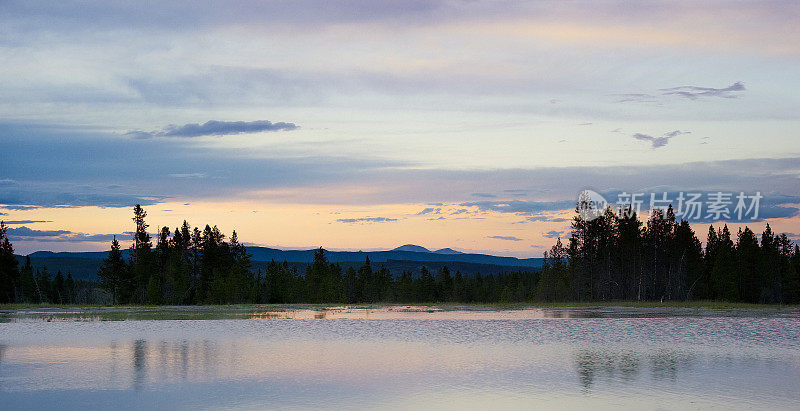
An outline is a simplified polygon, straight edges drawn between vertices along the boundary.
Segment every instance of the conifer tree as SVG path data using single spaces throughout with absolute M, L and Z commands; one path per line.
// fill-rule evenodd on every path
M 133 286 L 129 280 L 128 269 L 120 251 L 120 245 L 114 236 L 108 256 L 104 259 L 98 272 L 101 287 L 111 294 L 113 304 L 128 302 Z
M 30 303 L 38 300 L 37 290 L 34 275 L 34 269 L 31 262 L 30 256 L 26 256 L 25 262 L 20 271 L 20 278 L 16 301 Z
M 19 283 L 19 277 L 18 262 L 15 257 L 13 247 L 7 236 L 7 228 L 4 222 L 0 220 L 0 303 L 7 303 L 14 302 L 17 298 Z
M 544 260 L 540 278 L 537 285 L 536 296 L 538 300 L 547 302 L 562 301 L 568 299 L 569 291 L 569 282 L 567 264 L 567 250 L 563 245 L 560 238 L 558 238 L 555 245 L 549 251 L 544 253 Z
M 133 294 L 131 297 L 131 302 L 144 303 L 147 299 L 147 288 L 150 284 L 150 276 L 156 272 L 152 252 L 152 245 L 151 238 L 147 230 L 149 226 L 145 221 L 147 214 L 145 210 L 137 203 L 134 208 L 134 216 L 132 219 L 135 224 L 135 230 L 131 247 L 130 262 L 130 273 L 133 279 Z

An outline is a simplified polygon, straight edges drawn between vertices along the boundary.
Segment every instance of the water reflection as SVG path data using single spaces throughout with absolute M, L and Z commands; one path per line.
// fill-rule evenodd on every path
M 684 350 L 678 350 L 662 349 L 650 356 L 650 362 L 653 379 L 657 381 L 664 381 L 677 382 L 679 371 L 691 368 L 696 359 L 696 355 L 690 351 Z
M 132 348 L 134 372 L 133 385 L 136 390 L 140 390 L 146 377 L 146 355 L 147 343 L 143 340 L 135 340 Z
M 5 354 L 7 347 L 6 345 L 2 344 L 0 344 L 0 370 L 4 369 L 3 368 L 3 358 Z M 3 381 L 4 380 L 0 379 L 0 391 L 2 391 L 3 387 Z
M 384 408 L 418 408 L 471 406 L 573 408 L 611 399 L 632 409 L 657 403 L 669 408 L 717 406 L 786 408 L 800 400 L 800 324 L 793 319 L 687 318 L 613 318 L 493 320 L 471 319 L 330 320 L 331 310 L 315 310 L 324 320 L 307 319 L 284 321 L 262 320 L 5 323 L 0 330 L 0 403 L 27 408 L 54 408 L 61 403 L 49 401 L 51 395 L 92 404 L 128 404 L 121 408 L 313 408 L 317 407 Z
M 576 355 L 575 365 L 579 376 L 579 379 L 584 391 L 588 391 L 592 386 L 596 378 L 604 378 L 613 379 L 618 377 L 625 381 L 631 381 L 635 379 L 639 373 L 640 365 L 641 361 L 638 354 L 634 352 L 628 352 L 614 353 L 599 351 L 579 350 Z
M 638 377 L 644 361 L 649 367 L 652 379 L 657 382 L 669 382 L 674 383 L 678 381 L 679 372 L 690 369 L 698 361 L 697 354 L 689 350 L 679 350 L 664 348 L 643 355 L 631 351 L 620 352 L 580 350 L 575 354 L 575 366 L 581 385 L 587 392 L 598 379 L 632 381 Z M 724 365 L 731 368 L 737 366 L 728 360 Z M 757 362 L 771 363 L 768 359 L 762 359 Z

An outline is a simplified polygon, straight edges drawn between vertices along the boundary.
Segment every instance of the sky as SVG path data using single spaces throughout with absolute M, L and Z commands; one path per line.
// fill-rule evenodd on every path
M 615 204 L 621 194 L 641 193 L 647 209 L 652 195 L 676 201 L 681 192 L 698 193 L 705 202 L 714 193 L 731 193 L 731 215 L 740 195 L 759 198 L 758 215 L 713 219 L 703 213 L 694 226 L 703 240 L 709 223 L 751 226 L 759 234 L 768 222 L 775 231 L 800 240 L 800 24 L 800 3 L 788 1 L 631 2 L 627 1 L 279 1 L 47 2 L 0 0 L 0 219 L 5 220 L 16 252 L 104 250 L 113 236 L 129 241 L 133 204 L 143 204 L 153 231 L 163 226 L 216 224 L 225 234 L 235 230 L 244 243 L 285 248 L 386 249 L 405 244 L 523 257 L 541 256 L 558 237 L 567 238 L 578 193 L 589 188 Z

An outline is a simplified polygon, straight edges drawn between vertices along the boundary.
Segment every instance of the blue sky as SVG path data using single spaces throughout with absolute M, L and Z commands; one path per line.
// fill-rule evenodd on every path
M 795 205 L 800 194 L 799 88 L 800 84 L 800 6 L 791 2 L 518 2 L 486 1 L 206 2 L 8 2 L 0 3 L 0 129 L 6 158 L 0 171 L 0 210 L 8 221 L 42 221 L 15 225 L 18 252 L 46 249 L 104 249 L 108 234 L 128 232 L 129 207 L 138 202 L 147 205 L 153 225 L 176 225 L 185 218 L 193 224 L 218 223 L 225 232 L 235 228 L 250 243 L 289 247 L 322 246 L 346 249 L 383 248 L 408 243 L 521 256 L 539 255 L 568 226 L 569 204 L 585 187 L 601 192 L 762 191 L 769 208 L 764 215 L 777 232 L 800 233 Z M 35 235 L 63 231 L 82 235 Z

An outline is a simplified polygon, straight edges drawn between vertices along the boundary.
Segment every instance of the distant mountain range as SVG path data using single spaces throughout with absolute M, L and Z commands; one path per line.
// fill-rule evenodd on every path
M 388 251 L 405 251 L 426 253 L 445 254 L 449 255 L 460 254 L 465 254 L 450 248 L 445 248 L 433 251 L 421 246 L 411 244 L 407 244 Z
M 538 270 L 542 265 L 542 258 L 521 258 L 496 256 L 484 254 L 464 253 L 448 248 L 431 251 L 424 247 L 411 244 L 407 244 L 391 250 L 362 252 L 340 251 L 326 251 L 326 256 L 330 262 L 341 264 L 345 268 L 350 266 L 359 267 L 368 256 L 372 263 L 377 266 L 383 265 L 396 275 L 405 270 L 418 273 L 423 265 L 433 272 L 442 266 L 448 266 L 453 272 L 460 271 L 466 275 L 481 273 L 485 274 L 521 270 Z M 102 259 L 106 257 L 109 252 L 63 252 L 37 251 L 30 255 L 33 266 L 39 268 L 46 265 L 52 274 L 59 270 L 65 273 L 70 271 L 75 279 L 96 279 L 96 273 Z M 247 251 L 252 255 L 253 267 L 264 269 L 268 261 L 285 262 L 297 267 L 299 272 L 304 272 L 307 264 L 313 262 L 315 250 L 284 250 L 266 247 L 248 246 Z M 18 256 L 20 263 L 24 261 L 25 256 Z M 129 250 L 123 250 L 125 256 Z

